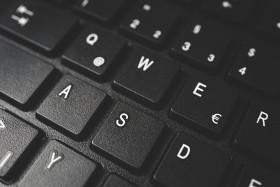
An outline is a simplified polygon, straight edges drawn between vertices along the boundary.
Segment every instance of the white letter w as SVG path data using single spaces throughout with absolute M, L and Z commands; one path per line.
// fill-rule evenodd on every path
M 150 59 L 148 58 L 144 58 L 146 57 L 142 56 L 140 61 L 138 65 L 138 69 L 141 69 L 143 66 L 143 71 L 146 71 L 154 62 L 155 61 L 150 61 Z

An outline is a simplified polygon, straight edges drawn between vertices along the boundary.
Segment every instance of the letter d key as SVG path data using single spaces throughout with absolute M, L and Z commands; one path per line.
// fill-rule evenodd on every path
M 188 145 L 184 144 L 183 144 L 180 149 L 177 155 L 177 157 L 181 159 L 185 159 L 189 156 L 190 152 L 190 147 Z

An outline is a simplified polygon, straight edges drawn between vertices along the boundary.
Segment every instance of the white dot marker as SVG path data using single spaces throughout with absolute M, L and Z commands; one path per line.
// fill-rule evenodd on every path
M 279 21 L 276 25 L 279 30 L 280 28 L 280 23 Z
M 148 11 L 152 10 L 151 9 L 151 6 L 147 4 L 146 3 L 143 7 L 143 10 Z

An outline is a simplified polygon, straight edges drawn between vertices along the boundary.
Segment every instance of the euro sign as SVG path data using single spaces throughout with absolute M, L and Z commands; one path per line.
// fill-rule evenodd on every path
M 217 113 L 217 114 L 212 115 L 212 122 L 215 124 L 219 124 L 219 120 L 221 119 L 222 115 Z

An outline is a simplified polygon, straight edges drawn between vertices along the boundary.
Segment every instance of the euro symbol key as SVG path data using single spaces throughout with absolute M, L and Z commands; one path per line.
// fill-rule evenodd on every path
M 222 115 L 217 113 L 217 114 L 212 115 L 212 122 L 215 124 L 219 124 L 219 120 L 221 119 Z

